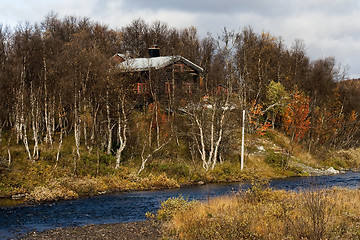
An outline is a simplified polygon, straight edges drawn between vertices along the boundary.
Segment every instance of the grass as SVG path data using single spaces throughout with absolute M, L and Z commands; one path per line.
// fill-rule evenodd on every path
M 74 168 L 74 162 L 73 153 L 64 151 L 58 165 L 55 169 L 55 159 L 53 156 L 53 150 L 43 151 L 41 155 L 41 159 L 33 163 L 28 160 L 24 152 L 17 152 L 16 148 L 12 148 L 13 156 L 13 160 L 10 168 L 5 165 L 0 170 L 0 197 L 10 197 L 17 194 L 26 194 L 27 201 L 52 201 L 56 200 L 76 198 L 80 196 L 88 196 L 100 194 L 106 192 L 126 191 L 135 190 L 146 190 L 172 188 L 180 187 L 178 182 L 167 175 L 166 171 L 153 174 L 150 173 L 140 177 L 135 176 L 136 168 L 130 168 L 124 165 L 117 169 L 113 167 L 115 160 L 113 156 L 101 152 L 98 159 L 97 154 L 90 154 L 86 151 L 82 151 L 81 159 L 77 159 L 77 169 L 75 173 Z
M 158 217 L 166 213 L 166 218 L 160 217 L 164 231 L 164 237 L 174 239 L 295 239 L 360 239 L 360 189 L 342 189 L 336 188 L 324 190 L 315 189 L 298 192 L 275 191 L 270 189 L 262 183 L 255 182 L 251 189 L 234 195 L 215 198 L 211 199 L 207 202 L 188 202 L 183 199 L 168 199 L 158 212 Z M 173 207 L 176 202 L 176 208 Z

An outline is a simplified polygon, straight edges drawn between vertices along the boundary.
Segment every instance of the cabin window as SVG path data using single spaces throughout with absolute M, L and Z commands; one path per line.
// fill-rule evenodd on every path
M 172 92 L 174 88 L 173 82 L 168 82 L 170 81 L 166 82 L 165 83 L 165 93 L 167 94 L 172 93 Z
M 188 94 L 192 94 L 193 84 L 194 83 L 183 83 L 183 88 L 184 92 Z
M 138 94 L 148 94 L 149 92 L 148 85 L 145 83 L 137 83 L 137 89 L 136 89 Z
M 185 68 L 184 64 L 174 64 L 174 71 L 177 72 L 184 72 Z

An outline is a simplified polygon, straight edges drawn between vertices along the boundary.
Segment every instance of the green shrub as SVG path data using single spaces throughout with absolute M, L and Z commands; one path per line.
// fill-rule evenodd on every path
M 265 158 L 265 162 L 269 165 L 276 168 L 287 168 L 288 164 L 288 160 L 287 157 L 280 153 L 275 153 L 274 150 L 270 149 L 272 150 L 267 150 L 267 153 Z
M 341 158 L 333 157 L 334 158 L 330 158 L 324 161 L 324 164 L 329 166 L 333 166 L 336 169 L 347 169 L 349 167 L 347 163 L 342 159 Z
M 165 201 L 161 203 L 161 206 L 157 213 L 157 216 L 156 216 L 158 220 L 171 220 L 174 214 L 180 212 L 184 211 L 190 207 L 196 201 L 188 201 L 188 199 L 184 199 L 181 195 L 177 197 L 170 198 Z
M 269 199 L 270 193 L 271 193 L 271 189 L 269 185 L 269 180 L 267 179 L 263 179 L 259 180 L 252 180 L 251 185 L 251 186 L 245 193 L 245 199 L 246 199 L 251 202 L 263 202 Z
M 228 182 L 239 181 L 244 179 L 244 174 L 240 169 L 240 165 L 238 162 L 232 163 L 227 161 L 221 164 L 217 164 L 214 169 L 214 170 L 209 171 L 209 175 L 211 176 L 211 181 L 218 182 Z

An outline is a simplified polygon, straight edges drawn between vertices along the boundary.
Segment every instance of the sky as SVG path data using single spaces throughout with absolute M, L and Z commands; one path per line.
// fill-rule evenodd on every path
M 155 21 L 166 22 L 170 27 L 181 28 L 196 26 L 200 38 L 204 38 L 208 32 L 215 36 L 221 33 L 224 27 L 230 30 L 240 31 L 246 27 L 251 26 L 256 33 L 267 32 L 276 37 L 281 37 L 289 49 L 296 39 L 303 40 L 308 56 L 313 60 L 328 57 L 335 57 L 337 64 L 348 71 L 348 78 L 360 78 L 360 62 L 357 58 L 360 54 L 360 0 L 355 0 L 0 0 L 0 24 L 5 26 L 16 27 L 18 24 L 28 22 L 32 24 L 41 22 L 50 12 L 54 12 L 61 18 L 67 16 L 88 17 L 92 20 L 108 25 L 110 28 L 119 29 L 128 25 L 134 20 L 140 18 L 150 24 Z

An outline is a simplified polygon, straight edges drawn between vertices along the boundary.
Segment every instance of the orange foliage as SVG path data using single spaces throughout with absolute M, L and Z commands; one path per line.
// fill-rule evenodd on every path
M 259 136 L 263 136 L 271 125 L 271 123 L 266 121 L 265 122 L 261 122 L 261 119 L 264 114 L 262 111 L 263 107 L 261 104 L 258 104 L 254 101 L 253 100 L 249 113 L 249 124 L 251 129 Z
M 304 137 L 305 133 L 309 130 L 310 120 L 308 116 L 309 114 L 309 105 L 310 101 L 308 97 L 303 93 L 297 90 L 293 95 L 285 110 L 283 117 L 283 127 L 287 134 L 292 135 L 293 140 L 296 142 L 300 141 Z

